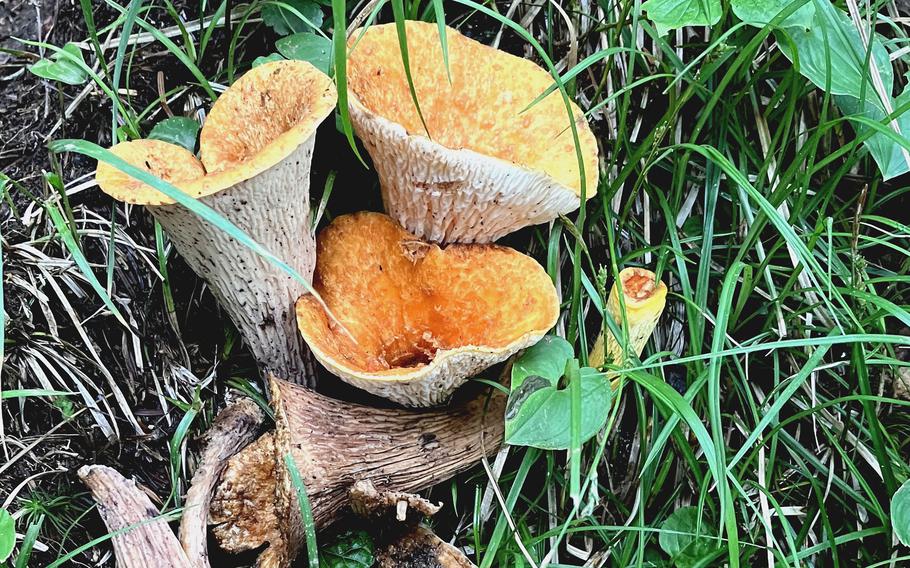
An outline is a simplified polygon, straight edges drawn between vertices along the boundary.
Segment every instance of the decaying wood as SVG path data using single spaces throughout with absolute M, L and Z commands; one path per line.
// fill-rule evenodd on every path
M 431 530 L 427 526 L 418 525 L 400 535 L 399 537 L 381 545 L 376 551 L 376 559 L 380 568 L 477 568 L 474 564 L 458 549 L 442 540 Z
M 354 512 L 369 521 L 369 526 L 377 527 L 373 534 L 376 544 L 376 558 L 380 568 L 477 568 L 461 551 L 440 539 L 430 528 L 420 524 L 423 519 L 437 513 L 441 507 L 417 495 L 398 491 L 378 491 L 370 481 L 362 481 L 355 484 L 350 493 L 351 508 Z
M 323 528 L 332 523 L 349 503 L 349 491 L 357 481 L 370 481 L 381 490 L 416 492 L 444 481 L 476 464 L 483 455 L 482 446 L 491 455 L 502 443 L 504 428 L 503 418 L 506 397 L 498 391 L 490 396 L 485 393 L 471 400 L 446 408 L 429 410 L 381 409 L 328 398 L 308 389 L 277 379 L 272 379 L 273 404 L 276 412 L 276 429 L 273 441 L 261 439 L 230 460 L 212 503 L 212 520 L 220 524 L 214 531 L 224 548 L 234 551 L 254 549 L 267 542 L 271 545 L 259 562 L 260 566 L 280 565 L 295 556 L 304 540 L 295 491 L 283 458 L 290 453 L 306 486 L 317 528 Z
M 227 464 L 227 460 L 251 442 L 259 430 L 265 415 L 255 402 L 247 398 L 243 398 L 227 407 L 218 414 L 206 436 L 206 444 L 185 499 L 184 510 L 179 532 L 179 540 L 193 568 L 209 568 L 207 540 L 207 529 L 210 504 L 215 486 Z
M 210 520 L 214 525 L 213 532 L 221 547 L 228 552 L 236 553 L 258 547 L 268 542 L 273 543 L 281 540 L 275 505 L 275 450 L 273 433 L 268 432 L 229 460 L 211 504 Z
M 77 474 L 89 489 L 98 505 L 99 512 L 108 530 L 113 533 L 120 532 L 111 538 L 118 568 L 188 568 L 192 566 L 178 540 L 165 520 L 158 518 L 160 514 L 148 497 L 134 482 L 125 478 L 112 468 L 99 465 L 83 466 Z

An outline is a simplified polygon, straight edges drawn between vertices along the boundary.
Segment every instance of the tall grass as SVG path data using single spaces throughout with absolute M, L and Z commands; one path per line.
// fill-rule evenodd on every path
M 579 151 L 582 189 L 598 193 L 577 215 L 534 230 L 528 247 L 560 285 L 564 300 L 562 330 L 582 354 L 601 329 L 605 288 L 625 265 L 653 266 L 671 289 L 669 314 L 643 358 L 620 371 L 616 401 L 605 433 L 567 455 L 530 449 L 510 448 L 503 472 L 480 468 L 449 486 L 461 507 L 447 514 L 465 519 L 455 543 L 468 546 L 478 566 L 685 566 L 686 559 L 663 551 L 661 534 L 696 542 L 702 565 L 899 565 L 907 554 L 893 540 L 889 497 L 910 476 L 908 403 L 891 397 L 891 384 L 910 341 L 900 328 L 910 325 L 910 230 L 904 212 L 910 204 L 910 187 L 904 177 L 885 182 L 859 142 L 878 132 L 910 147 L 883 123 L 840 116 L 829 97 L 809 83 L 776 47 L 771 27 L 754 30 L 728 17 L 709 31 L 699 27 L 659 37 L 634 0 L 562 6 L 574 30 L 552 5 L 521 5 L 507 18 L 503 6 L 458 0 L 447 3 L 395 0 L 379 17 L 399 20 L 415 13 L 469 30 L 504 30 L 503 46 L 529 46 L 534 58 L 554 76 L 553 88 L 566 104 L 574 97 L 596 127 L 602 153 L 600 179 L 586 179 Z M 229 42 L 229 58 L 217 76 L 205 76 L 202 56 L 215 57 L 216 22 L 179 46 L 147 21 L 156 4 L 136 2 L 127 9 L 108 1 L 118 18 L 99 30 L 83 3 L 96 60 L 105 33 L 120 33 L 116 55 L 90 76 L 111 101 L 114 140 L 125 130 L 139 134 L 150 109 L 133 108 L 118 92 L 123 67 L 139 47 L 129 39 L 132 25 L 149 33 L 194 79 L 187 89 L 213 99 L 216 85 L 251 63 L 242 43 L 259 32 L 256 1 L 245 8 Z M 73 226 L 68 202 L 48 203 L 54 231 L 43 238 L 59 242 L 109 314 L 125 319 L 71 232 L 86 229 L 84 218 Z M 341 130 L 352 148 L 349 163 L 361 168 L 346 106 L 345 25 L 360 7 L 332 0 L 333 48 Z M 205 423 L 187 413 L 179 425 L 170 457 L 173 491 L 182 480 L 182 442 Z M 699 524 L 683 530 L 666 520 L 685 505 L 698 507 Z M 53 148 L 80 151 L 123 167 L 97 147 L 70 140 Z M 902 22 L 888 26 L 895 49 L 909 41 Z M 498 498 L 485 508 L 482 495 L 491 483 Z M 166 277 L 166 248 L 158 242 L 161 277 Z M 95 540 L 62 556 L 67 561 L 100 542 Z M 327 192 L 328 211 L 345 193 Z M 208 11 L 226 16 L 225 3 L 215 2 Z M 851 130 L 851 121 L 869 127 L 860 137 Z M 187 201 L 217 224 L 224 221 Z M 575 49 L 579 63 L 570 66 L 567 54 Z M 159 188 L 181 200 L 170 186 Z

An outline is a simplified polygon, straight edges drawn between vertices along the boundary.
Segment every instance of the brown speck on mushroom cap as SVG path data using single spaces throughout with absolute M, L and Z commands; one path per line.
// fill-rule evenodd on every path
M 356 344 L 331 325 L 322 307 L 309 295 L 302 296 L 296 305 L 300 332 L 318 360 L 334 374 L 356 386 L 406 405 L 421 406 L 443 403 L 456 388 L 478 372 L 537 342 L 556 322 L 559 312 L 557 293 L 548 275 L 534 259 L 511 249 L 494 245 L 451 245 L 445 248 L 421 242 L 385 215 L 365 212 L 336 218 L 317 238 L 317 263 L 313 285 L 332 312 L 356 340 Z
M 558 91 L 531 106 L 535 99 L 554 84 L 551 75 L 533 63 L 471 40 L 446 27 L 451 84 L 447 75 L 436 25 L 408 20 L 406 24 L 410 67 L 426 130 L 411 98 L 395 24 L 371 26 L 364 32 L 351 34 L 348 53 L 349 103 L 353 125 L 372 157 L 381 182 L 386 210 L 408 230 L 432 242 L 489 242 L 522 227 L 545 222 L 579 208 L 581 191 L 580 168 L 570 125 L 576 123 L 586 181 L 586 199 L 596 194 L 598 175 L 598 145 L 580 109 L 572 103 L 572 120 Z

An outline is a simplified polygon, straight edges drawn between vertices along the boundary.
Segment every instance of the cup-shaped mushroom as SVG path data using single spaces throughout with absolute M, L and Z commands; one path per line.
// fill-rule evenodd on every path
M 428 406 L 445 402 L 455 389 L 469 378 L 540 340 L 556 322 L 560 311 L 557 293 L 547 273 L 535 260 L 512 249 L 496 245 L 456 244 L 443 248 L 423 241 L 406 231 L 386 215 L 363 212 L 336 218 L 317 238 L 317 261 L 313 285 L 337 320 L 333 322 L 312 295 L 303 295 L 296 305 L 300 331 L 315 356 L 330 372 L 359 388 L 408 406 Z
M 549 74 L 534 63 L 471 40 L 447 27 L 450 82 L 436 25 L 412 21 L 405 25 L 410 69 L 423 122 L 410 94 L 395 24 L 377 25 L 351 35 L 348 52 L 349 102 L 352 123 L 372 158 L 380 180 L 386 211 L 412 233 L 433 242 L 490 242 L 523 227 L 546 222 L 578 209 L 582 193 L 579 161 L 570 121 L 576 123 L 588 199 L 596 193 L 598 177 L 598 153 L 596 140 L 580 109 L 572 102 L 572 119 L 558 90 L 535 102 L 555 82 Z
M 261 65 L 246 73 L 218 98 L 207 117 L 200 136 L 201 164 L 187 150 L 162 142 L 146 140 L 117 144 L 111 152 L 164 178 L 225 217 L 306 278 L 310 278 L 315 264 L 315 240 L 312 232 L 309 201 L 310 167 L 317 126 L 332 112 L 337 99 L 333 81 L 307 62 L 283 61 Z M 158 191 L 127 176 L 106 163 L 100 163 L 95 176 L 102 190 L 120 201 L 144 205 L 162 225 L 176 248 L 194 271 L 203 277 L 246 341 L 261 366 L 285 377 L 303 383 L 309 374 L 305 368 L 305 350 L 296 327 L 293 302 L 306 291 L 305 286 L 222 231 Z

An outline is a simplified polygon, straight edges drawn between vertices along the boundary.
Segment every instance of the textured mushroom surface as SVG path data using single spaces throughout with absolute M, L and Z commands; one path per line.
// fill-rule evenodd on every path
M 559 307 L 556 290 L 547 274 L 534 259 L 508 248 L 495 245 L 451 245 L 444 249 L 416 238 L 383 214 L 359 213 L 340 217 L 320 233 L 317 244 L 317 263 L 313 285 L 334 315 L 356 341 L 337 327 L 311 295 L 303 295 L 297 303 L 297 315 L 301 333 L 317 359 L 334 374 L 362 389 L 406 405 L 425 406 L 444 402 L 457 387 L 480 371 L 537 342 L 557 322 Z
M 247 72 L 219 97 L 207 116 L 200 135 L 200 161 L 184 148 L 158 140 L 140 140 L 117 144 L 110 151 L 135 166 L 141 167 L 170 182 L 189 195 L 198 198 L 216 193 L 257 176 L 291 157 L 298 148 L 312 137 L 317 127 L 334 108 L 337 98 L 333 82 L 309 63 L 298 61 L 279 61 L 261 65 Z M 144 205 L 174 204 L 174 200 L 151 187 L 131 178 L 105 162 L 99 162 L 95 178 L 104 192 L 121 201 Z
M 116 156 L 131 164 L 175 185 L 183 191 L 194 197 L 199 197 L 203 185 L 190 183 L 201 179 L 205 174 L 204 166 L 192 153 L 181 147 L 160 140 L 144 139 L 117 144 L 109 150 Z M 174 203 L 171 199 L 149 186 L 106 163 L 100 161 L 96 173 L 96 181 L 101 189 L 116 199 L 129 203 L 145 205 L 158 205 L 166 203 Z
M 411 21 L 406 24 L 410 68 L 426 130 L 411 98 L 394 24 L 372 26 L 362 33 L 354 33 L 349 41 L 349 67 L 350 107 L 355 128 L 371 155 L 383 186 L 383 195 L 388 212 L 412 232 L 435 242 L 488 242 L 523 226 L 545 222 L 579 207 L 581 191 L 580 169 L 568 111 L 558 90 L 531 106 L 535 99 L 555 83 L 549 73 L 534 63 L 484 45 L 447 28 L 450 80 L 446 73 L 437 25 Z M 597 193 L 597 143 L 579 107 L 571 103 L 586 180 L 586 198 Z
M 215 102 L 203 126 L 200 141 L 201 162 L 183 148 L 160 141 L 144 140 L 118 144 L 111 151 L 133 165 L 147 169 L 217 211 L 302 275 L 310 279 L 315 262 L 315 242 L 311 229 L 309 198 L 310 167 L 317 125 L 333 110 L 337 98 L 332 81 L 306 61 L 283 61 L 260 65 L 242 76 Z M 312 374 L 307 368 L 307 353 L 296 327 L 294 303 L 307 287 L 225 233 L 158 191 L 127 176 L 107 163 L 99 163 L 96 178 L 102 190 L 119 200 L 145 205 L 163 227 L 175 246 L 194 271 L 204 278 L 243 336 L 260 365 L 290 379 L 306 383 Z

